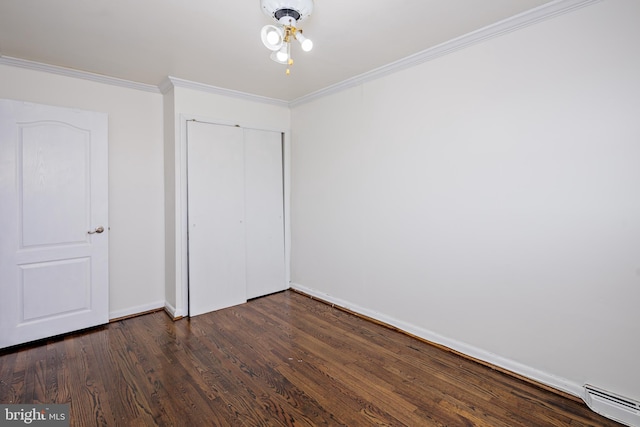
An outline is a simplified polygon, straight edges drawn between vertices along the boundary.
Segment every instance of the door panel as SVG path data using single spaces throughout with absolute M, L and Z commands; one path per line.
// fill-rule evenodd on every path
M 107 115 L 102 113 L 75 110 L 0 99 L 0 291 L 0 348 L 48 337 L 108 322 L 108 294 Z M 105 233 L 88 234 L 98 226 L 103 226 Z
M 247 298 L 254 298 L 287 289 L 285 271 L 283 197 L 282 134 L 278 132 L 245 129 L 244 135 L 245 149 L 245 207 L 247 282 Z
M 90 295 L 91 291 L 90 286 L 90 257 L 54 261 L 21 265 L 21 288 L 23 312 L 21 317 L 23 322 L 42 321 L 61 315 L 66 315 L 77 312 L 90 310 L 91 306 Z M 58 298 L 63 294 L 65 298 Z
M 18 156 L 18 181 L 19 209 L 21 248 L 53 244 L 59 245 L 89 241 L 87 231 L 90 224 L 88 194 L 90 183 L 88 160 L 90 145 L 90 133 L 61 123 L 18 124 Z
M 219 126 L 196 122 L 188 122 L 188 199 L 189 243 L 189 315 L 193 316 L 246 302 L 244 205 L 244 192 L 243 133 L 241 128 L 226 126 Z

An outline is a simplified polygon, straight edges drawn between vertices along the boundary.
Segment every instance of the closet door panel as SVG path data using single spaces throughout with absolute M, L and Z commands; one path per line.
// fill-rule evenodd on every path
M 247 298 L 254 298 L 287 289 L 285 269 L 283 186 L 282 134 L 278 132 L 245 129 L 244 138 L 245 154 L 245 215 L 246 237 L 246 264 Z
M 193 316 L 246 302 L 246 275 L 244 209 L 244 155 L 243 132 L 241 128 L 196 122 L 188 122 L 188 221 L 189 243 L 189 315 Z

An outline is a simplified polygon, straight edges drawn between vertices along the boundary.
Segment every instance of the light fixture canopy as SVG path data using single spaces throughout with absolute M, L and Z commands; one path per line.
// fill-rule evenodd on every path
M 302 34 L 302 29 L 297 27 L 298 23 L 307 18 L 313 11 L 313 0 L 261 0 L 261 6 L 264 13 L 275 21 L 276 25 L 267 25 L 262 28 L 261 33 L 261 39 L 266 48 L 272 51 L 271 58 L 276 62 L 290 66 L 294 63 L 291 57 L 291 41 L 295 38 L 300 44 L 303 51 L 307 52 L 311 50 L 313 46 L 313 42 Z M 286 74 L 291 73 L 287 67 Z
M 261 0 L 261 6 L 264 13 L 272 18 L 277 22 L 279 22 L 284 19 L 293 19 L 296 23 L 301 21 L 312 14 L 314 5 L 312 0 Z

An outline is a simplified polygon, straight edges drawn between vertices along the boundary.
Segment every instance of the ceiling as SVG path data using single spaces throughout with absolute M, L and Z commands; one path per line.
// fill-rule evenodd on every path
M 262 12 L 259 0 L 0 0 L 0 55 L 64 67 L 157 86 L 168 76 L 218 87 L 287 101 L 291 101 L 505 19 L 552 1 L 549 0 L 316 0 L 313 14 L 299 25 L 314 42 L 314 49 L 306 54 L 297 44 L 292 47 L 294 63 L 289 76 L 285 75 L 286 66 L 273 62 L 260 39 L 260 29 L 273 21 Z

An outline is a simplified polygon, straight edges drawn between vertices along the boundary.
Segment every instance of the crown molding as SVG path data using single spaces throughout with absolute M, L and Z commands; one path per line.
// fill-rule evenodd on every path
M 174 87 L 179 87 L 231 97 L 279 106 L 285 107 L 289 107 L 289 102 L 284 100 L 276 99 L 234 90 L 219 87 L 187 80 L 171 76 L 169 76 L 158 86 L 162 94 L 164 94 Z
M 575 10 L 603 0 L 555 0 L 538 7 L 513 16 L 475 31 L 453 39 L 412 55 L 319 90 L 303 96 L 289 102 L 289 107 L 294 107 L 314 100 L 382 77 L 432 60 L 467 47 L 487 40 Z
M 61 75 L 69 77 L 87 80 L 105 84 L 149 92 L 164 94 L 174 87 L 181 87 L 201 91 L 263 103 L 286 107 L 290 106 L 288 101 L 265 97 L 248 93 L 209 85 L 169 76 L 162 81 L 158 86 L 134 82 L 127 80 L 48 64 L 0 55 L 0 65 L 7 65 L 27 69 Z
M 16 58 L 0 55 L 0 65 L 6 65 L 50 73 L 148 92 L 164 94 L 174 87 L 181 87 L 246 100 L 291 108 L 314 100 L 385 76 L 429 61 L 478 43 L 575 10 L 603 0 L 554 0 L 543 5 L 433 47 L 353 77 L 290 101 L 287 101 L 209 85 L 169 76 L 161 82 L 158 86 L 140 83 L 93 73 Z
M 117 78 L 63 67 L 52 65 L 16 58 L 5 56 L 0 56 L 0 65 L 6 65 L 38 71 L 61 75 L 69 77 L 87 80 L 105 84 L 155 93 L 160 93 L 158 87 L 154 85 L 145 84 Z

